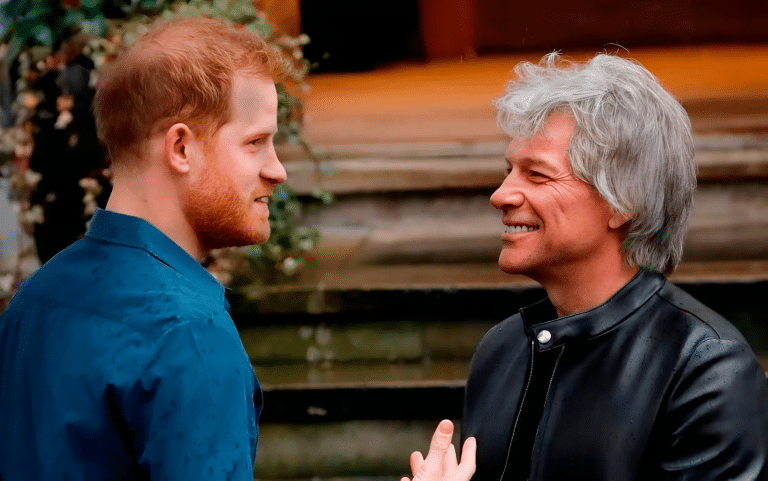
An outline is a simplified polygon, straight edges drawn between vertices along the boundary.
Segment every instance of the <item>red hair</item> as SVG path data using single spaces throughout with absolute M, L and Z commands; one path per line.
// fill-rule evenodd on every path
M 270 76 L 276 83 L 295 78 L 295 71 L 291 63 L 280 52 L 255 33 L 243 27 L 231 26 L 220 20 L 207 18 L 192 18 L 165 22 L 142 37 L 112 64 L 101 78 L 94 100 L 94 109 L 99 137 L 106 146 L 112 161 L 119 163 L 126 154 L 141 155 L 142 144 L 152 136 L 178 122 L 183 122 L 204 139 L 212 139 L 219 127 L 229 120 L 233 78 L 236 73 Z

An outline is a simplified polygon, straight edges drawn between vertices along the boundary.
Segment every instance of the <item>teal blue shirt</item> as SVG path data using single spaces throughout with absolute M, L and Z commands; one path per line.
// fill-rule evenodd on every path
M 228 310 L 223 288 L 200 264 L 153 226 L 139 218 L 98 210 L 85 237 L 52 259 L 24 283 L 0 319 L 0 480 L 114 480 L 121 479 L 188 480 L 251 479 L 258 437 L 257 422 L 261 409 L 261 391 Z

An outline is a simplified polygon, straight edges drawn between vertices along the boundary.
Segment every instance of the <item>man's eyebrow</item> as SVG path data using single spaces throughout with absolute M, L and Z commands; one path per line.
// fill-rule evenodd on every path
M 551 170 L 554 168 L 550 163 L 543 159 L 532 157 L 523 157 L 515 161 L 511 160 L 508 156 L 505 156 L 505 160 L 508 165 L 515 163 L 524 165 L 527 167 L 535 166 L 536 167 L 543 167 Z
M 274 135 L 278 133 L 278 128 L 275 124 L 271 126 L 268 126 L 255 128 L 246 130 L 246 136 L 267 135 Z

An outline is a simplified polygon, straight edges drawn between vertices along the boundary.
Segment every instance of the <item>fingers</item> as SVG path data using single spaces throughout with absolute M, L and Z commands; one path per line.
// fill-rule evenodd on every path
M 450 444 L 445 453 L 443 459 L 443 472 L 448 473 L 452 472 L 458 465 L 455 448 L 453 444 Z
M 430 455 L 433 451 L 442 458 L 442 455 L 450 445 L 452 439 L 454 427 L 451 421 L 446 419 L 440 422 L 432 438 L 430 446 Z M 427 457 L 429 458 L 429 453 Z
M 456 451 L 451 441 L 454 429 L 453 424 L 448 420 L 443 420 L 439 424 L 432 438 L 429 451 L 425 459 L 419 451 L 412 453 L 410 459 L 411 470 L 413 475 L 413 481 L 469 481 L 475 471 L 476 447 L 475 438 L 469 438 L 465 441 L 460 464 L 457 460 Z M 410 481 L 408 477 L 403 477 L 400 481 Z
M 412 470 L 414 478 L 422 481 L 442 479 L 444 460 L 445 454 L 451 443 L 454 428 L 452 422 L 448 420 L 443 420 L 438 425 L 432 438 L 427 456 L 419 465 L 418 470 Z M 412 455 L 412 468 L 413 462 L 414 455 Z
M 419 470 L 422 466 L 424 459 L 421 452 L 416 451 L 411 454 L 410 459 L 410 463 L 411 471 L 414 475 L 419 472 Z
M 458 481 L 469 481 L 475 471 L 476 463 L 476 440 L 473 436 L 465 440 L 463 447 L 461 459 L 460 463 L 454 472 L 453 480 Z
M 474 437 L 470 437 L 465 440 L 463 447 L 462 454 L 462 463 L 466 461 L 474 464 L 476 456 L 476 440 Z

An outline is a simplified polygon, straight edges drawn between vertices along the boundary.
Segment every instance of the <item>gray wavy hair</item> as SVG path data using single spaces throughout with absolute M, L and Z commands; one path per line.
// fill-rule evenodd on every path
M 629 265 L 650 271 L 670 273 L 680 262 L 696 184 L 696 167 L 690 119 L 680 103 L 661 87 L 657 79 L 639 63 L 612 55 L 600 54 L 584 64 L 567 61 L 555 53 L 545 56 L 538 65 L 523 61 L 514 68 L 516 78 L 508 84 L 506 93 L 495 101 L 499 126 L 512 137 L 528 138 L 539 133 L 551 114 L 570 113 L 576 121 L 568 152 L 571 165 L 576 176 L 596 188 L 612 208 L 631 221 L 622 246 L 625 258 Z

